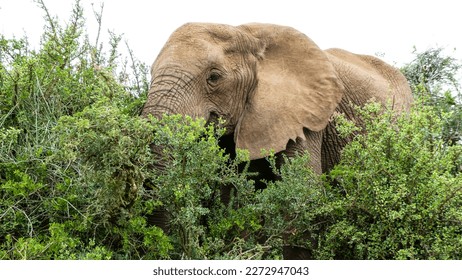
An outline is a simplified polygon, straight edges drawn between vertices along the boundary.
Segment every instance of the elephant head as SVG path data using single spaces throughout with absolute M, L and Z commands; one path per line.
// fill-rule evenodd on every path
M 221 117 L 224 121 L 227 133 L 233 135 L 236 148 L 247 149 L 252 160 L 263 157 L 261 150 L 272 150 L 276 153 L 284 150 L 290 140 L 305 139 L 304 130 L 319 131 L 325 128 L 342 97 L 344 90 L 332 64 L 325 53 L 309 38 L 293 28 L 267 24 L 251 24 L 234 27 L 226 25 L 214 24 L 191 23 L 181 27 L 173 33 L 158 56 L 151 69 L 152 78 L 150 91 L 142 114 L 160 117 L 164 114 L 180 114 L 203 118 L 212 123 Z

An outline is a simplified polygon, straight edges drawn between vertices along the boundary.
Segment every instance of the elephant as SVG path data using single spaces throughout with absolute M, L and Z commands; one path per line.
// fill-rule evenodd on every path
M 328 171 L 339 162 L 341 151 L 348 141 L 340 137 L 333 118 L 334 114 L 343 114 L 352 121 L 361 122 L 353 107 L 363 105 L 372 100 L 384 104 L 392 103 L 393 108 L 398 113 L 409 110 L 413 100 L 411 90 L 406 79 L 399 70 L 373 56 L 356 54 L 340 49 L 322 50 L 307 36 L 294 28 L 271 24 L 254 23 L 237 26 L 206 23 L 188 23 L 175 30 L 158 55 L 151 68 L 152 79 L 147 99 L 142 111 L 142 116 L 153 116 L 160 119 L 164 114 L 177 114 L 188 115 L 194 118 L 203 118 L 209 123 L 215 123 L 221 118 L 226 129 L 226 137 L 233 148 L 249 150 L 250 160 L 260 163 L 265 156 L 264 150 L 291 157 L 301 152 L 310 152 L 310 167 L 318 174 Z

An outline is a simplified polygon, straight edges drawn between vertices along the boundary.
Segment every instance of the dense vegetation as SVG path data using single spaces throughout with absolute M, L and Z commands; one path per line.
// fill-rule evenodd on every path
M 121 37 L 112 33 L 108 48 L 99 42 L 99 34 L 93 44 L 86 34 L 83 13 L 78 0 L 66 25 L 51 17 L 42 1 L 38 1 L 47 22 L 39 50 L 31 50 L 26 38 L 0 38 L 0 259 L 281 259 L 283 245 L 305 247 L 315 259 L 462 259 L 462 153 L 461 142 L 462 105 L 457 75 L 460 65 L 438 48 L 416 54 L 416 59 L 402 68 L 412 85 L 417 101 L 410 114 L 398 117 L 374 104 L 357 109 L 364 117 L 366 127 L 359 129 L 339 116 L 339 130 L 346 136 L 363 128 L 368 134 L 355 134 L 354 141 L 345 148 L 341 163 L 331 173 L 318 176 L 306 167 L 310 155 L 303 155 L 289 160 L 278 172 L 282 180 L 266 183 L 267 189 L 257 192 L 246 168 L 246 152 L 241 152 L 233 159 L 220 148 L 218 139 L 225 131 L 187 118 L 172 116 L 161 121 L 141 118 L 139 113 L 148 91 L 147 67 L 132 57 L 123 61 L 118 51 Z M 152 143 L 163 146 L 170 158 L 164 171 L 153 169 L 156 159 L 148 146 Z M 171 213 L 169 231 L 165 232 L 152 224 L 150 217 L 162 207 Z M 232 186 L 233 192 L 229 204 L 220 199 L 222 186 Z M 96 12 L 97 21 L 101 24 L 102 12 Z

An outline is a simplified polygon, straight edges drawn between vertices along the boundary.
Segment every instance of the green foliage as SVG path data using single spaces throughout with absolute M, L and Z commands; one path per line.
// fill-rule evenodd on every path
M 113 132 L 108 131 L 105 135 L 113 133 L 113 141 L 122 141 L 121 147 L 110 151 L 121 154 L 128 150 L 135 151 L 141 143 L 125 143 L 127 137 L 119 129 L 130 128 L 126 131 L 135 141 L 139 131 L 145 127 L 136 126 L 139 117 L 134 117 L 138 113 L 147 91 L 146 67 L 134 60 L 132 72 L 138 75 L 134 80 L 129 69 L 122 69 L 120 75 L 124 80 L 117 78 L 116 60 L 119 37 L 112 35 L 108 59 L 101 44 L 92 45 L 84 31 L 83 12 L 77 0 L 67 25 L 60 26 L 57 19 L 51 17 L 43 2 L 37 2 L 45 13 L 46 25 L 39 50 L 30 50 L 27 38 L 13 39 L 0 38 L 0 238 L 0 258 L 54 258 L 106 258 L 116 256 L 102 240 L 104 234 L 96 234 L 98 227 L 107 224 L 107 217 L 118 205 L 110 205 L 108 200 L 100 205 L 102 195 L 110 192 L 120 195 L 120 188 L 116 188 L 117 180 L 125 182 L 124 187 L 138 183 L 134 174 L 138 169 L 124 170 L 109 182 L 107 173 L 123 170 L 115 161 L 105 162 L 106 171 L 93 170 L 92 163 L 86 158 L 91 150 L 100 153 L 92 147 L 89 135 L 84 134 L 86 117 L 94 121 L 110 120 L 121 122 L 120 126 L 112 125 Z M 74 149 L 82 146 L 84 141 L 88 144 L 86 154 Z M 89 123 L 96 129 L 104 129 L 104 122 Z M 140 225 L 136 230 L 146 228 L 148 234 L 155 234 L 149 227 Z M 100 113 L 96 107 L 109 110 L 110 116 Z M 114 196 L 112 200 L 119 202 L 121 198 Z M 133 118 L 135 126 L 131 126 L 130 118 Z M 107 184 L 107 188 L 101 188 L 102 184 Z M 103 135 L 97 139 L 104 141 Z M 133 157 L 134 152 L 126 154 Z
M 268 182 L 267 188 L 257 195 L 257 205 L 258 213 L 262 216 L 264 221 L 264 226 L 263 230 L 270 241 L 273 241 L 272 246 L 279 249 L 283 246 L 294 246 L 307 249 L 312 252 L 316 245 L 312 243 L 313 238 L 320 229 L 319 219 L 323 214 L 323 210 L 327 202 L 326 189 L 321 180 L 308 166 L 310 161 L 308 153 L 291 159 L 285 159 L 285 163 L 278 171 L 273 161 L 273 167 L 282 179 L 274 182 Z
M 445 55 L 445 52 L 443 48 L 430 48 L 422 52 L 418 52 L 414 49 L 415 58 L 409 63 L 402 68 L 402 71 L 410 83 L 415 92 L 417 92 L 416 87 L 420 86 L 424 86 L 426 92 L 435 94 L 442 93 L 449 91 L 455 92 L 459 92 L 458 72 L 461 68 L 461 64 L 455 58 Z
M 379 114 L 376 106 L 367 106 L 361 113 L 365 120 L 365 130 L 368 134 L 360 134 L 344 150 L 341 162 L 329 175 L 331 180 L 335 180 L 339 192 L 330 203 L 333 210 L 328 213 L 332 222 L 320 236 L 320 245 L 317 249 L 320 258 L 365 259 L 442 259 L 461 258 L 462 204 L 462 177 L 459 170 L 462 157 L 462 146 L 447 146 L 440 137 L 444 121 L 431 107 L 416 108 L 409 114 L 397 118 L 390 112 Z
M 193 121 L 190 117 L 172 116 L 165 116 L 158 124 L 153 144 L 164 148 L 161 154 L 169 158 L 161 158 L 160 162 L 166 162 L 166 169 L 151 180 L 163 206 L 171 216 L 170 224 L 172 240 L 178 250 L 171 255 L 175 258 L 202 259 L 212 255 L 218 258 L 222 255 L 218 251 L 224 249 L 216 246 L 231 241 L 226 238 L 236 238 L 228 235 L 227 231 L 242 232 L 246 230 L 247 219 L 254 220 L 253 213 L 247 213 L 245 209 L 237 209 L 231 205 L 242 205 L 246 200 L 248 196 L 254 195 L 253 181 L 248 180 L 245 172 L 239 172 L 239 165 L 246 156 L 242 153 L 234 160 L 219 147 L 218 138 L 224 134 L 224 129 L 216 129 L 212 126 L 206 126 L 203 120 Z M 232 190 L 231 204 L 227 206 L 220 200 L 226 187 Z M 213 236 L 209 236 L 209 230 L 213 232 Z
M 462 64 L 453 58 L 444 54 L 444 49 L 440 48 L 432 48 L 419 53 L 414 49 L 415 59 L 403 67 L 402 71 L 408 80 L 415 95 L 423 104 L 433 106 L 436 111 L 440 113 L 445 121 L 441 132 L 441 136 L 446 144 L 453 145 L 461 141 L 462 133 L 462 97 L 460 89 L 459 77 Z
M 9 251 L 0 251 L 0 255 L 3 259 L 7 258 L 24 260 L 31 259 L 40 259 L 44 260 L 53 259 L 61 259 L 66 260 L 70 259 L 75 260 L 102 260 L 111 258 L 111 252 L 107 251 L 106 248 L 100 246 L 96 246 L 94 240 L 90 240 L 87 245 L 77 238 L 70 237 L 65 225 L 54 223 L 50 225 L 49 234 L 38 237 L 22 237 L 14 241 L 11 235 L 7 235 L 5 243 L 3 247 L 9 248 Z

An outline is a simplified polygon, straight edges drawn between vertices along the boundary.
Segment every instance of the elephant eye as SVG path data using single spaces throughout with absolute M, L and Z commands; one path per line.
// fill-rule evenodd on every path
M 216 85 L 221 78 L 222 77 L 221 74 L 216 71 L 212 71 L 209 75 L 207 79 L 207 83 L 211 86 L 216 86 Z

